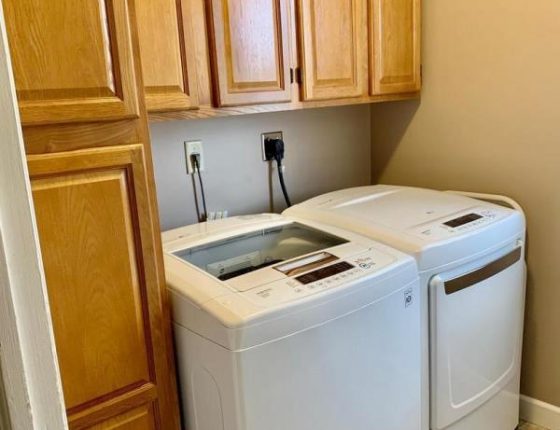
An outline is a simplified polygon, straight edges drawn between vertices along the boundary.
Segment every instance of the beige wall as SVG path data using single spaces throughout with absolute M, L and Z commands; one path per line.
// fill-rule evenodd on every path
M 260 137 L 262 132 L 282 130 L 286 144 L 286 181 L 292 201 L 296 202 L 318 194 L 340 188 L 369 184 L 371 171 L 370 118 L 368 105 L 333 108 L 262 114 L 217 119 L 158 123 L 150 125 L 156 182 L 162 228 L 165 229 L 196 222 L 191 178 L 185 174 L 185 161 L 183 141 L 201 139 L 204 145 L 206 170 L 203 174 L 209 211 L 228 210 L 231 215 L 270 211 L 268 165 L 262 161 Z M 281 211 L 285 208 L 275 171 L 273 176 L 275 211 Z
M 2 371 L 0 367 L 0 429 L 5 429 L 7 430 L 11 428 L 11 423 L 10 425 L 7 403 L 4 386 L 2 375 Z M 0 366 L 1 368 L 1 361 Z
M 432 0 L 424 2 L 424 87 L 422 101 L 372 106 L 372 162 L 373 181 L 448 189 L 457 189 L 506 194 L 518 200 L 525 208 L 528 219 L 529 278 L 522 386 L 523 394 L 560 406 L 560 0 L 463 0 Z

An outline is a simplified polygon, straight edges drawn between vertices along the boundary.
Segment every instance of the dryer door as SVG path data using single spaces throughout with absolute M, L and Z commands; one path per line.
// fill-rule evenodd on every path
M 432 277 L 430 284 L 431 378 L 432 429 L 443 429 L 470 413 L 501 391 L 509 381 L 519 376 L 525 288 L 525 266 L 522 247 L 512 247 L 463 266 L 458 269 Z

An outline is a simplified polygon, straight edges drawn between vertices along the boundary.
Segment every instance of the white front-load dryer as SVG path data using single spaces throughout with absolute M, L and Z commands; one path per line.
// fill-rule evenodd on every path
M 518 424 L 520 367 L 525 293 L 525 265 L 524 258 L 525 224 L 523 212 L 513 200 L 498 196 L 477 195 L 475 199 L 461 194 L 414 188 L 378 185 L 338 191 L 314 198 L 288 209 L 285 213 L 297 219 L 313 220 L 345 228 L 378 240 L 415 257 L 420 273 L 423 335 L 423 429 L 442 430 L 514 430 Z
M 420 311 L 418 271 L 414 259 L 385 245 L 338 228 L 305 221 L 296 223 L 287 216 L 265 215 L 237 217 L 179 228 L 163 234 L 166 276 L 171 297 L 184 425 L 191 430 L 421 430 Z

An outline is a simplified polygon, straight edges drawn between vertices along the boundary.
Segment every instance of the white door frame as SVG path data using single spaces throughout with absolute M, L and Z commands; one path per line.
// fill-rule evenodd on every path
M 42 263 L 40 252 L 22 136 L 9 55 L 4 18 L 0 1 L 0 366 L 1 372 L 0 385 L 3 381 L 8 417 L 0 417 L 0 427 L 7 426 L 13 430 L 43 429 L 48 430 L 68 429 L 65 411 Z

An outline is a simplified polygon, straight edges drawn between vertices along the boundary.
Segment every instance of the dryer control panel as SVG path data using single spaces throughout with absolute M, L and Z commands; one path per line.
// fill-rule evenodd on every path
M 366 252 L 342 260 L 338 260 L 324 266 L 314 269 L 302 274 L 298 274 L 288 278 L 255 288 L 245 292 L 244 296 L 254 303 L 263 306 L 272 306 L 282 303 L 303 298 L 320 292 L 350 285 L 354 282 L 381 270 L 397 260 L 393 257 L 375 249 L 371 249 Z
M 508 214 L 507 208 L 502 211 L 498 208 L 478 207 L 474 207 L 457 214 L 435 221 L 412 227 L 410 232 L 416 236 L 420 237 L 427 240 L 440 240 L 469 232 L 480 228 L 504 217 Z

